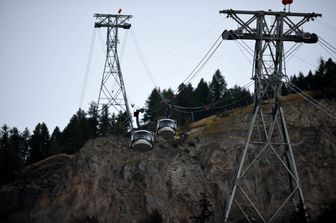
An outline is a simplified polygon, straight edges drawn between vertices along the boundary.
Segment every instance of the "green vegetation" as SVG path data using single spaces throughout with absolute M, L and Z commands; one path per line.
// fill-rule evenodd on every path
M 332 99 L 336 98 L 336 63 L 331 60 L 333 59 L 329 59 L 326 61 L 320 58 L 320 63 L 319 67 L 315 72 L 309 71 L 306 76 L 300 72 L 298 76 L 294 75 L 290 78 L 291 83 L 292 83 L 302 90 L 307 91 L 312 91 L 315 97 L 320 98 L 327 98 Z M 295 93 L 292 89 L 288 89 L 283 90 L 287 93 Z
M 194 89 L 192 85 L 183 83 L 179 85 L 176 95 L 171 89 L 166 90 L 154 89 L 151 93 L 146 102 L 145 116 L 144 121 L 148 121 L 155 122 L 157 119 L 169 116 L 174 119 L 179 123 L 180 127 L 187 126 L 191 123 L 212 115 L 236 108 L 245 106 L 253 102 L 253 96 L 248 90 L 238 86 L 228 89 L 227 84 L 224 77 L 218 69 L 212 77 L 212 81 L 208 83 L 201 79 L 196 88 Z M 162 96 L 163 96 L 168 103 L 163 102 Z
M 90 139 L 111 134 L 124 134 L 126 131 L 122 124 L 124 114 L 114 115 L 110 115 L 106 106 L 103 107 L 102 111 L 99 115 L 97 103 L 91 103 L 87 113 L 83 110 L 79 109 L 76 114 L 73 115 L 66 127 L 61 131 L 57 126 L 53 131 L 51 135 L 45 123 L 38 123 L 31 135 L 27 128 L 21 133 L 14 126 L 11 130 L 6 124 L 1 127 L 0 132 L 0 183 L 14 179 L 16 171 L 23 167 L 42 160 L 50 156 L 63 153 L 70 154 L 77 152 Z

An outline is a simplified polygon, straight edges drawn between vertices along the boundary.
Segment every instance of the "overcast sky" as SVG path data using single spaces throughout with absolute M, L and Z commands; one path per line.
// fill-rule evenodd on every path
M 134 16 L 130 21 L 134 33 L 153 77 L 155 85 L 161 88 L 176 88 L 194 68 L 224 29 L 237 28 L 236 24 L 218 11 L 225 9 L 256 10 L 265 10 L 282 11 L 283 7 L 280 0 L 168 0 L 44 0 L 0 0 L 0 110 L 0 125 L 5 123 L 11 127 L 17 127 L 22 131 L 26 126 L 32 131 L 38 122 L 45 122 L 51 132 L 56 125 L 63 129 L 71 117 L 79 107 L 95 19 L 93 13 L 116 13 L 120 7 L 124 14 L 130 14 Z M 224 41 L 207 65 L 192 83 L 194 88 L 202 77 L 209 82 L 216 69 L 220 69 L 230 87 L 236 84 L 243 86 L 251 80 L 251 65 L 233 41 Z M 130 102 L 142 107 L 154 86 L 147 76 L 144 68 L 139 58 L 132 37 L 129 32 L 121 62 L 125 83 Z M 334 23 L 336 19 L 336 0 L 295 0 L 290 11 L 323 13 L 323 17 L 304 26 L 305 31 L 315 32 L 336 47 L 336 29 Z M 90 101 L 97 101 L 104 62 L 104 47 L 100 39 L 106 37 L 106 30 L 100 29 L 96 34 L 89 75 L 82 107 L 86 110 Z M 294 74 L 300 71 L 307 73 L 310 69 L 315 70 L 320 57 L 327 58 L 331 56 L 318 44 L 306 45 L 287 63 L 287 74 Z M 123 44 L 125 33 L 122 29 L 120 39 L 120 48 Z M 253 48 L 253 42 L 249 43 Z

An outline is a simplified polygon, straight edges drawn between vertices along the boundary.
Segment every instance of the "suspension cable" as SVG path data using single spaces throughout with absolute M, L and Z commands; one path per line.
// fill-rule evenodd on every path
M 123 43 L 121 50 L 120 57 L 120 63 L 122 61 L 125 50 L 128 37 L 129 30 L 127 28 L 126 30 L 124 38 Z
M 317 20 L 317 22 L 332 30 L 336 32 L 336 29 L 325 23 L 324 23 L 319 20 Z
M 335 56 L 329 51 L 328 52 L 328 48 L 327 48 L 322 44 L 319 42 L 318 41 L 319 46 L 328 54 L 329 54 L 329 56 L 333 58 L 335 60 L 336 60 Z
M 300 44 L 294 49 L 290 52 L 289 52 L 287 56 L 285 56 L 285 60 L 288 60 L 285 62 L 288 62 L 295 56 L 298 51 L 302 48 L 303 44 L 302 43 Z M 286 58 L 290 57 L 289 58 L 289 59 Z
M 234 39 L 234 41 L 239 50 L 250 64 L 253 64 L 250 60 L 249 58 L 244 52 L 241 48 L 242 48 L 249 54 L 253 57 L 254 57 L 254 51 L 243 41 L 239 39 L 237 39 L 233 34 L 232 36 Z
M 321 43 L 324 43 L 328 49 L 332 50 L 331 51 L 335 53 L 336 49 L 334 46 L 333 46 L 327 41 L 320 36 L 317 37 L 321 40 Z
M 172 49 L 163 51 L 163 52 L 150 55 L 145 56 L 147 57 L 151 57 L 158 56 L 168 53 L 172 53 L 177 50 L 184 47 L 197 40 L 204 35 L 216 27 L 224 21 L 226 19 L 222 19 L 216 23 L 212 26 L 207 29 L 192 39 L 182 43 L 182 44 L 179 45 Z M 179 55 L 175 54 L 173 55 L 184 57 L 184 56 Z
M 224 40 L 221 40 L 218 45 L 217 45 L 209 56 L 199 68 L 194 74 L 188 81 L 186 84 L 186 85 L 190 83 L 201 71 L 208 62 L 210 59 L 214 54 L 217 50 L 223 41 Z
M 302 97 L 307 101 L 313 105 L 317 108 L 325 113 L 331 117 L 335 119 L 336 119 L 336 114 L 335 114 L 328 108 L 324 106 L 319 102 L 318 101 L 307 94 L 295 85 L 293 83 L 289 82 L 289 85 L 288 85 L 291 89 Z
M 191 72 L 182 82 L 183 83 L 185 83 L 196 75 L 196 74 L 201 68 L 198 67 L 203 67 L 204 65 L 202 64 L 205 59 L 207 61 L 208 54 L 209 56 L 210 54 L 209 59 L 218 48 L 222 41 L 220 41 L 221 37 L 220 35 L 216 40 L 215 42 L 210 48 L 205 55 L 201 60 Z M 215 48 L 214 52 L 211 51 Z M 175 90 L 175 91 L 176 92 L 178 89 Z M 218 44 L 217 46 L 215 45 Z M 218 43 L 219 41 L 219 45 Z
M 208 109 L 219 103 L 223 102 L 226 98 L 221 99 L 217 101 L 211 103 L 207 105 L 187 107 L 183 106 L 178 106 L 171 103 L 167 100 L 158 87 L 149 68 L 147 64 L 144 56 L 140 48 L 133 30 L 131 28 L 131 34 L 139 56 L 142 63 L 145 69 L 147 77 L 148 77 L 153 85 L 157 91 L 162 101 L 152 107 L 155 107 L 150 111 L 153 112 L 162 109 L 165 105 L 170 107 L 176 111 L 183 113 L 191 113 L 200 112 Z M 191 82 L 206 64 L 218 49 L 222 42 L 221 36 L 219 36 L 215 42 L 210 48 L 202 59 L 188 76 L 184 79 L 183 84 L 187 84 Z M 227 107 L 240 102 L 241 100 L 237 101 L 239 102 L 234 102 L 228 105 L 221 106 L 217 108 Z M 253 83 L 251 81 L 242 88 L 248 88 Z M 194 110 L 192 111 L 184 111 L 186 110 Z M 175 94 L 177 90 L 173 93 Z
M 104 54 L 105 56 L 106 54 L 106 49 L 105 48 L 103 39 L 102 34 L 99 28 L 98 31 L 98 35 L 100 40 L 101 48 L 102 46 L 102 51 Z
M 84 98 L 86 90 L 87 82 L 90 69 L 92 60 L 92 56 L 95 42 L 96 30 L 97 29 L 93 29 L 91 40 L 89 52 L 88 59 L 87 58 L 87 63 L 85 71 L 83 85 L 80 99 L 79 108 L 81 108 L 83 103 Z

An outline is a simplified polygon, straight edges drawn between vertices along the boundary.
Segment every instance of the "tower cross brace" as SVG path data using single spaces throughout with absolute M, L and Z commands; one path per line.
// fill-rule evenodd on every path
M 126 114 L 126 117 L 123 123 L 125 126 L 132 129 L 133 126 L 132 121 L 132 117 L 129 106 L 124 82 L 121 70 L 118 54 L 118 29 L 130 29 L 131 25 L 128 20 L 132 18 L 132 15 L 110 14 L 93 14 L 96 19 L 95 28 L 107 28 L 106 47 L 106 56 L 101 84 L 99 94 L 98 101 L 98 105 L 99 111 L 105 103 L 109 109 L 111 106 L 118 113 Z
M 237 22 L 239 28 L 235 30 L 224 30 L 222 37 L 226 40 L 255 40 L 252 78 L 255 84 L 254 93 L 254 108 L 245 144 L 236 174 L 233 186 L 226 206 L 224 222 L 230 222 L 229 217 L 238 217 L 231 214 L 234 203 L 242 215 L 248 222 L 273 222 L 280 217 L 281 211 L 294 211 L 297 206 L 304 211 L 305 217 L 308 222 L 309 220 L 306 210 L 305 202 L 287 126 L 281 103 L 281 90 L 286 78 L 285 67 L 285 61 L 284 42 L 307 43 L 315 43 L 319 40 L 316 34 L 303 32 L 301 28 L 303 24 L 323 15 L 314 13 L 302 13 L 263 11 L 244 11 L 231 9 L 219 11 L 223 14 Z M 278 169 L 275 174 L 265 177 L 252 175 L 254 168 L 274 167 L 276 163 Z M 272 210 L 270 210 L 269 204 L 257 196 L 264 193 L 270 193 L 270 197 L 278 200 L 280 205 Z M 283 188 L 280 192 L 274 187 L 264 184 L 271 180 L 268 178 L 275 178 L 273 183 L 279 183 Z M 255 189 L 249 188 L 245 182 L 255 180 Z M 287 178 L 287 183 L 281 178 Z M 293 204 L 289 205 L 292 199 Z

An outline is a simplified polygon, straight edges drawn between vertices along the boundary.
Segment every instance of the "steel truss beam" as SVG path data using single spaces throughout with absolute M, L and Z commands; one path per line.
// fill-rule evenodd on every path
M 112 107 L 116 111 L 117 115 L 121 113 L 126 114 L 126 119 L 124 122 L 128 128 L 132 129 L 133 126 L 132 121 L 132 115 L 129 106 L 124 82 L 121 70 L 118 54 L 118 28 L 126 29 L 130 29 L 131 26 L 132 25 L 126 22 L 132 17 L 131 15 L 111 14 L 95 14 L 94 16 L 96 19 L 95 28 L 107 28 L 106 46 L 106 56 L 103 74 L 99 93 L 98 102 L 99 110 L 101 110 L 102 105 L 106 104 L 108 108 Z
M 231 18 L 237 22 L 240 27 L 236 30 L 225 30 L 222 35 L 223 39 L 232 40 L 242 39 L 243 40 L 255 40 L 254 59 L 252 78 L 255 82 L 255 105 L 245 145 L 238 168 L 230 196 L 226 208 L 224 221 L 228 223 L 233 203 L 236 204 L 241 212 L 243 217 L 249 222 L 255 221 L 260 222 L 274 222 L 287 205 L 293 210 L 298 205 L 305 210 L 305 219 L 309 221 L 306 210 L 304 198 L 296 164 L 284 115 L 281 105 L 281 89 L 283 85 L 283 81 L 286 76 L 284 70 L 284 42 L 316 43 L 318 39 L 316 34 L 303 32 L 301 28 L 303 24 L 322 15 L 314 13 L 302 13 L 263 11 L 245 11 L 223 10 L 219 13 L 227 14 L 227 18 Z M 269 210 L 264 207 L 262 199 L 257 198 L 258 193 L 252 194 L 260 189 L 259 193 L 263 193 L 268 192 L 272 189 L 265 187 L 256 181 L 255 189 L 251 190 L 246 183 L 247 178 L 253 176 L 254 168 L 260 168 L 266 162 L 271 169 L 275 166 L 280 169 L 275 171 L 274 179 L 280 180 L 284 190 L 276 191 L 281 195 L 273 196 L 279 199 L 280 206 L 273 210 Z M 288 175 L 275 177 L 280 170 Z M 281 178 L 287 178 L 290 180 L 282 180 Z M 291 206 L 290 200 L 294 201 Z M 297 21 L 294 21 L 293 16 Z

